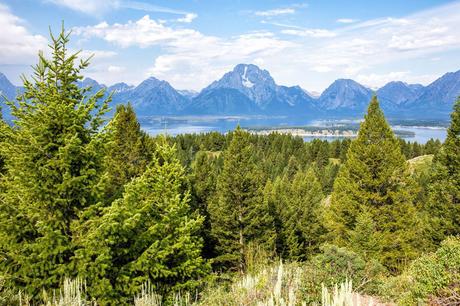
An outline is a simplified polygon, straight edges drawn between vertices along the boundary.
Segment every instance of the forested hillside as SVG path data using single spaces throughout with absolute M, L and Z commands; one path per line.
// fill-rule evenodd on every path
M 90 62 L 67 50 L 69 35 L 64 31 L 52 38 L 51 57 L 40 56 L 33 75 L 24 79 L 24 92 L 7 104 L 15 120 L 11 123 L 0 121 L 0 305 L 34 304 L 63 305 L 215 305 L 334 305 L 334 296 L 329 293 L 337 285 L 336 295 L 347 294 L 352 297 L 340 305 L 351 305 L 358 299 L 383 303 L 457 305 L 460 301 L 460 100 L 455 103 L 446 142 L 431 140 L 425 144 L 409 143 L 396 137 L 385 118 L 376 95 L 372 98 L 356 139 L 304 142 L 302 138 L 273 133 L 267 136 L 249 134 L 239 128 L 226 134 L 217 133 L 151 136 L 142 131 L 131 105 L 118 105 L 111 120 L 103 120 L 112 104 L 103 87 L 98 91 L 77 85 Z

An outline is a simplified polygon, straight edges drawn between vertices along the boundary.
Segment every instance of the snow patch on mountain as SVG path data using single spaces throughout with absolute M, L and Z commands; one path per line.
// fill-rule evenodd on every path
M 252 88 L 254 86 L 254 82 L 253 84 L 248 78 L 247 75 L 247 71 L 248 67 L 246 65 L 244 68 L 244 72 L 242 76 L 242 82 L 243 86 L 247 87 L 248 88 Z

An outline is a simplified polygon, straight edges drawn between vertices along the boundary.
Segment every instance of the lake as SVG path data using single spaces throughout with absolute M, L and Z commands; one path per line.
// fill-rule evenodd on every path
M 242 128 L 283 127 L 300 127 L 305 126 L 326 127 L 350 125 L 355 125 L 359 124 L 359 119 L 314 119 L 290 117 L 240 116 L 192 116 L 176 117 L 173 116 L 169 117 L 140 117 L 139 120 L 143 130 L 152 135 L 166 133 L 174 136 L 179 134 L 194 133 L 204 133 L 214 131 L 225 133 L 234 129 L 239 124 Z M 393 130 L 402 130 L 414 133 L 414 137 L 403 137 L 408 141 L 421 143 L 425 143 L 432 138 L 444 141 L 446 134 L 446 128 L 441 126 L 405 125 L 393 125 Z M 317 139 L 333 140 L 344 137 L 331 136 L 329 137 L 304 137 L 305 142 L 316 138 Z

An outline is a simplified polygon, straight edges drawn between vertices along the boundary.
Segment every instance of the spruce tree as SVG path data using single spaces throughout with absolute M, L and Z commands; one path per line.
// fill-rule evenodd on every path
M 286 167 L 283 172 L 284 172 L 284 176 L 286 176 L 290 179 L 292 179 L 295 175 L 297 173 L 301 170 L 302 166 L 294 155 L 292 155 L 289 159 L 288 163 Z
M 325 142 L 319 142 L 319 146 L 315 161 L 316 165 L 319 169 L 324 169 L 325 166 L 328 165 L 329 161 L 329 145 L 327 141 L 323 141 Z
M 7 132 L 8 126 L 4 120 L 3 119 L 3 118 L 1 110 L 1 106 L 0 109 L 0 144 L 3 143 L 4 138 Z M 0 151 L 0 174 L 1 176 L 4 172 L 4 159 L 1 150 Z M 0 179 L 1 181 L 1 177 L 0 175 Z M 1 185 L 0 187 L 1 188 Z M 1 193 L 1 190 L 0 191 Z
M 204 239 L 203 255 L 207 258 L 214 256 L 214 246 L 215 242 L 212 237 L 211 232 L 211 224 L 208 207 L 212 201 L 216 201 L 216 196 L 217 180 L 219 172 L 218 157 L 214 157 L 210 152 L 200 151 L 196 155 L 192 167 L 192 171 L 191 180 L 193 200 L 192 202 L 193 208 L 197 210 L 204 218 L 204 221 L 202 229 L 202 236 Z
M 108 145 L 108 152 L 105 161 L 105 166 L 107 170 L 107 200 L 109 204 L 112 199 L 120 197 L 123 191 L 123 186 L 133 178 L 142 174 L 145 170 L 150 158 L 147 142 L 148 136 L 140 129 L 140 125 L 131 104 L 125 105 L 118 105 L 113 119 L 109 126 L 111 127 L 112 133 L 110 141 Z
M 104 90 L 89 96 L 90 88 L 79 89 L 77 82 L 82 79 L 81 70 L 89 65 L 88 59 L 77 62 L 79 53 L 68 55 L 67 45 L 69 41 L 69 34 L 63 30 L 57 37 L 51 35 L 51 58 L 47 59 L 40 52 L 39 62 L 34 68 L 34 73 L 31 80 L 23 78 L 24 93 L 17 97 L 17 102 L 8 102 L 15 120 L 12 128 L 7 129 L 1 144 L 1 154 L 5 159 L 5 174 L 2 184 L 3 191 L 0 204 L 0 246 L 2 253 L 0 268 L 8 277 L 9 284 L 23 289 L 33 296 L 45 289 L 58 286 L 65 276 L 72 277 L 75 272 L 70 263 L 76 249 L 72 239 L 73 225 L 78 223 L 84 211 L 99 201 L 97 188 L 102 172 L 103 146 L 105 132 L 101 127 L 109 99 L 103 100 Z
M 356 225 L 354 229 L 350 232 L 350 239 L 349 248 L 353 251 L 360 255 L 367 260 L 375 258 L 378 256 L 381 250 L 381 244 L 379 232 L 377 232 L 376 227 L 372 214 L 370 213 L 364 208 L 362 212 L 357 216 L 356 221 Z
M 267 250 L 273 251 L 275 237 L 273 226 L 273 221 L 263 200 L 262 191 L 263 183 L 254 159 L 254 149 L 250 142 L 250 134 L 238 128 L 232 134 L 232 139 L 224 154 L 224 163 L 222 171 L 218 178 L 217 193 L 217 200 L 212 202 L 209 208 L 211 220 L 212 232 L 217 241 L 216 250 L 219 255 L 214 261 L 228 267 L 243 270 L 245 266 L 244 256 L 249 243 L 254 243 Z
M 447 131 L 447 137 L 441 148 L 435 156 L 433 162 L 432 175 L 429 190 L 430 190 L 428 208 L 433 228 L 433 240 L 437 245 L 448 235 L 456 235 L 460 234 L 460 96 L 456 102 L 451 117 L 451 123 Z
M 153 162 L 142 175 L 126 185 L 122 198 L 115 200 L 111 206 L 106 208 L 100 218 L 88 221 L 88 232 L 80 238 L 79 242 L 82 247 L 77 253 L 79 276 L 88 281 L 88 290 L 91 296 L 96 298 L 100 304 L 122 305 L 126 303 L 132 303 L 133 296 L 140 293 L 142 284 L 148 281 L 158 293 L 164 294 L 172 290 L 192 290 L 197 284 L 197 280 L 208 272 L 208 267 L 201 255 L 202 239 L 199 235 L 204 217 L 194 215 L 189 206 L 190 195 L 188 191 L 183 193 L 186 178 L 184 170 L 176 156 L 175 148 L 167 145 L 165 139 L 160 139 Z
M 283 177 L 279 176 L 273 181 L 269 180 L 266 183 L 263 194 L 264 202 L 273 221 L 273 225 L 275 238 L 275 243 L 274 247 L 277 256 L 280 256 L 287 259 L 289 255 L 289 249 L 287 245 L 287 240 L 285 236 L 286 231 L 285 228 L 286 224 L 285 221 L 287 213 L 284 213 L 286 209 L 285 205 L 286 201 L 286 194 L 289 187 L 284 178 L 289 177 L 285 174 Z
M 283 184 L 288 187 L 284 189 L 282 208 L 279 206 L 279 212 L 282 217 L 283 221 L 285 245 L 286 245 L 288 258 L 293 259 L 306 259 L 319 250 L 319 246 L 322 241 L 322 237 L 324 233 L 324 228 L 322 227 L 321 216 L 322 213 L 321 204 L 323 197 L 321 186 L 312 168 L 307 171 L 299 171 L 294 177 L 292 181 L 285 179 Z
M 358 216 L 366 211 L 370 214 L 375 225 L 376 231 L 381 238 L 381 250 L 377 256 L 380 261 L 393 272 L 397 272 L 406 261 L 415 257 L 420 250 L 421 239 L 420 232 L 424 230 L 420 225 L 414 201 L 416 193 L 415 186 L 410 177 L 405 158 L 401 151 L 400 146 L 385 118 L 376 97 L 373 97 L 364 120 L 359 129 L 358 137 L 351 143 L 345 162 L 341 168 L 334 184 L 330 206 L 328 210 L 327 227 L 329 228 L 331 240 L 340 246 L 349 246 L 352 233 L 356 230 Z

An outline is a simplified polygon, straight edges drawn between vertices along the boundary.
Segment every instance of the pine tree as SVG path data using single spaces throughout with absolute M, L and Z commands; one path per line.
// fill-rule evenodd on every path
M 302 166 L 294 155 L 292 155 L 289 159 L 287 167 L 284 170 L 284 175 L 288 177 L 290 179 L 292 179 L 295 175 L 297 173 L 301 170 Z
M 343 138 L 341 145 L 340 160 L 343 164 L 346 160 L 346 158 L 349 147 L 351 143 L 351 140 L 348 138 L 344 139 Z
M 451 123 L 447 133 L 447 137 L 441 148 L 435 156 L 433 162 L 432 176 L 429 189 L 430 189 L 428 210 L 432 221 L 434 242 L 438 244 L 448 235 L 456 235 L 460 234 L 460 98 L 458 98 L 454 106 L 454 109 L 451 115 Z
M 4 120 L 3 119 L 1 108 L 2 109 L 0 106 L 0 144 L 3 143 L 4 139 L 5 136 L 7 132 L 8 126 Z M 1 176 L 4 172 L 4 159 L 1 150 L 0 151 L 0 174 Z M 0 179 L 1 181 L 1 177 L 0 175 Z M 0 187 L 1 189 L 1 185 Z
M 113 119 L 110 125 L 112 131 L 111 140 L 108 146 L 108 153 L 105 159 L 105 166 L 107 170 L 107 200 L 109 204 L 114 199 L 120 197 L 123 191 L 123 186 L 133 178 L 142 174 L 145 170 L 150 158 L 147 142 L 148 137 L 141 129 L 132 106 L 129 104 L 127 105 L 118 105 Z
M 356 225 L 354 229 L 350 232 L 349 248 L 353 251 L 360 255 L 367 260 L 371 259 L 376 258 L 381 251 L 381 243 L 380 239 L 379 234 L 376 229 L 376 226 L 371 213 L 370 213 L 364 208 L 362 212 L 357 216 L 356 221 Z
M 412 158 L 422 155 L 422 150 L 421 145 L 416 142 L 414 142 L 412 146 L 413 146 L 412 153 L 411 159 Z
M 417 231 L 423 231 L 422 227 L 418 223 L 418 217 L 414 202 L 416 192 L 414 184 L 409 175 L 405 158 L 401 151 L 400 146 L 385 118 L 376 97 L 373 97 L 364 121 L 361 125 L 357 138 L 352 142 L 348 151 L 346 161 L 341 168 L 334 184 L 330 207 L 328 211 L 327 226 L 330 231 L 331 240 L 340 246 L 348 246 L 350 242 L 350 236 L 356 228 L 358 216 L 366 210 L 371 214 L 376 230 L 381 236 L 381 251 L 377 258 L 392 271 L 396 272 L 406 261 L 415 257 L 420 250 L 421 237 Z
M 7 130 L 0 146 L 1 154 L 5 159 L 5 174 L 2 184 L 3 191 L 0 204 L 0 245 L 2 253 L 0 268 L 8 277 L 10 284 L 23 289 L 33 296 L 45 288 L 57 287 L 65 276 L 72 277 L 75 273 L 70 263 L 76 249 L 72 239 L 73 225 L 78 222 L 85 210 L 99 201 L 97 188 L 102 172 L 103 147 L 105 133 L 101 127 L 109 99 L 103 100 L 104 90 L 89 96 L 90 88 L 80 89 L 76 82 L 82 79 L 81 70 L 90 65 L 87 59 L 76 64 L 79 54 L 68 55 L 67 45 L 69 41 L 69 34 L 62 30 L 58 37 L 51 36 L 51 60 L 39 53 L 39 62 L 34 68 L 34 74 L 31 81 L 23 77 L 24 93 L 17 98 L 17 103 L 9 102 L 12 114 L 15 118 L 14 126 Z
M 329 162 L 329 146 L 326 140 L 325 142 L 320 142 L 319 149 L 317 153 L 315 162 L 317 167 L 320 169 L 324 169 L 324 168 Z
M 211 258 L 214 254 L 214 246 L 215 242 L 211 235 L 211 224 L 208 207 L 212 201 L 216 200 L 217 179 L 219 172 L 218 157 L 211 156 L 209 152 L 199 151 L 196 155 L 192 167 L 192 175 L 191 180 L 193 200 L 193 208 L 197 210 L 204 218 L 204 221 L 202 231 L 202 236 L 204 239 L 203 255 L 207 258 Z
M 320 184 L 312 168 L 305 172 L 300 171 L 295 175 L 292 181 L 285 179 L 283 184 L 288 187 L 284 189 L 282 208 L 279 206 L 279 213 L 283 219 L 284 235 L 285 243 L 287 250 L 288 258 L 293 259 L 306 259 L 319 250 L 319 246 L 322 241 L 322 237 L 324 233 L 321 220 L 321 203 L 323 196 Z
M 289 217 L 289 211 L 286 205 L 287 201 L 287 196 L 290 191 L 290 185 L 292 178 L 285 174 L 284 176 L 278 176 L 274 181 L 268 180 L 266 183 L 263 194 L 264 202 L 273 221 L 273 225 L 275 238 L 275 243 L 274 247 L 277 256 L 281 256 L 283 258 L 289 258 L 289 248 L 286 236 L 287 232 L 286 227 L 287 223 L 286 221 Z
M 194 215 L 189 206 L 190 192 L 182 193 L 186 181 L 185 172 L 175 155 L 175 148 L 167 145 L 164 138 L 159 143 L 152 163 L 143 174 L 126 185 L 122 198 L 115 200 L 111 206 L 106 208 L 100 218 L 89 221 L 89 230 L 84 236 L 80 237 L 82 248 L 77 252 L 79 273 L 81 277 L 87 280 L 89 293 L 101 304 L 120 305 L 131 302 L 134 295 L 140 292 L 142 284 L 149 280 L 156 292 L 165 294 L 169 291 L 182 289 L 189 290 L 194 288 L 198 279 L 208 273 L 208 267 L 201 255 L 202 239 L 199 235 L 204 217 Z
M 245 266 L 244 257 L 249 243 L 254 243 L 269 251 L 273 250 L 274 242 L 274 236 L 273 221 L 263 200 L 262 193 L 263 181 L 254 161 L 254 150 L 249 140 L 251 135 L 238 127 L 232 134 L 232 139 L 227 149 L 224 153 L 224 163 L 222 171 L 218 178 L 217 193 L 217 200 L 212 202 L 209 208 L 211 220 L 212 232 L 217 241 L 216 249 L 219 255 L 215 260 L 227 267 L 235 267 L 243 271 Z

